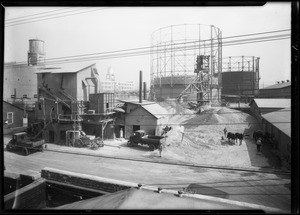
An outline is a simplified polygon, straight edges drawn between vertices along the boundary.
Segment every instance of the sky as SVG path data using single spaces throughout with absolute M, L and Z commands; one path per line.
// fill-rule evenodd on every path
M 231 36 L 257 33 L 287 29 L 291 29 L 291 4 L 287 2 L 271 2 L 263 6 L 241 7 L 89 7 L 5 7 L 5 14 L 6 25 L 4 30 L 5 36 L 5 51 L 4 58 L 5 62 L 27 62 L 28 40 L 37 38 L 45 41 L 46 59 L 70 56 L 104 52 L 143 47 L 149 47 L 151 43 L 151 33 L 163 27 L 180 24 L 196 24 L 213 25 L 221 30 L 223 38 Z M 260 86 L 267 86 L 283 80 L 291 80 L 291 46 L 290 39 L 281 40 L 222 47 L 222 57 L 235 56 L 254 56 L 260 58 Z M 150 55 L 140 56 L 90 61 L 97 63 L 97 67 L 100 77 L 104 78 L 109 67 L 113 68 L 117 81 L 138 81 L 139 70 L 143 70 L 143 81 L 150 82 Z M 16 23 L 17 18 L 25 19 L 23 24 Z M 44 20 L 37 21 L 42 15 Z M 62 16 L 57 18 L 52 16 Z M 74 15 L 71 13 L 79 13 Z

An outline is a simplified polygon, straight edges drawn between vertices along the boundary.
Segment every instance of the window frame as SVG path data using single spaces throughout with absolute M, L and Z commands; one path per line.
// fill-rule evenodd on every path
M 14 112 L 7 112 L 7 120 L 8 124 L 13 124 L 14 122 Z M 9 116 L 11 113 L 11 118 Z M 11 120 L 11 123 L 10 121 Z

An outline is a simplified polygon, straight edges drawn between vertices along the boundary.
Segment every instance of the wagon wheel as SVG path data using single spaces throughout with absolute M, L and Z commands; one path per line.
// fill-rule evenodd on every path
M 149 144 L 150 151 L 154 151 L 155 149 L 154 145 L 153 144 Z
M 22 151 L 25 156 L 27 156 L 29 154 L 29 150 L 26 148 L 22 148 Z

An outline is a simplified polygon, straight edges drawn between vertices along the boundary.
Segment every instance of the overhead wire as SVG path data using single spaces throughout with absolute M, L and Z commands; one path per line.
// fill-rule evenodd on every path
M 13 24 L 15 23 L 5 25 L 5 27 L 9 27 L 18 25 L 31 23 L 36 22 L 47 20 L 54 19 L 58 18 L 71 16 L 79 14 L 88 13 L 101 10 L 109 9 L 111 8 L 97 8 L 99 9 L 95 9 L 87 11 L 75 13 L 59 16 L 44 18 L 45 19 L 40 19 L 32 21 L 25 22 L 19 23 L 17 23 Z M 84 10 L 82 9 L 77 9 L 80 10 Z
M 34 16 L 41 15 L 41 14 L 43 15 L 54 12 L 64 10 L 72 8 L 70 7 L 68 8 L 64 8 L 50 11 L 39 13 L 27 15 L 13 18 L 8 19 L 4 20 L 7 21 L 5 22 L 17 19 L 21 19 L 22 20 L 24 18 Z
M 125 57 L 130 57 L 142 55 L 155 54 L 159 53 L 170 52 L 176 50 L 184 51 L 191 50 L 198 47 L 196 43 L 195 45 L 178 47 L 168 48 L 161 49 L 157 50 L 153 50 L 150 48 L 157 48 L 156 46 L 144 47 L 140 48 L 126 49 L 117 51 L 113 51 L 98 53 L 71 56 L 69 57 L 65 57 L 51 58 L 46 60 L 45 64 L 52 64 L 67 63 L 80 62 L 98 60 Z M 237 40 L 227 41 L 222 42 L 222 46 L 229 46 L 246 44 L 259 42 L 263 42 L 279 40 L 288 39 L 290 38 L 290 34 L 284 34 L 282 35 L 278 35 L 262 37 Z M 28 63 L 24 61 L 22 62 L 18 62 L 12 65 L 3 65 L 6 67 L 10 67 L 15 66 L 19 64 Z M 213 47 L 215 47 L 219 44 L 217 42 L 212 44 Z M 86 57 L 84 56 L 90 56 L 92 55 L 98 55 L 100 56 Z M 110 53 L 114 53 L 116 54 L 104 55 Z M 185 44 L 184 42 L 179 44 Z M 127 52 L 131 50 L 133 52 Z M 121 53 L 125 51 L 127 53 Z M 141 50 L 142 51 L 135 51 L 137 50 Z M 147 49 L 143 50 L 140 49 Z

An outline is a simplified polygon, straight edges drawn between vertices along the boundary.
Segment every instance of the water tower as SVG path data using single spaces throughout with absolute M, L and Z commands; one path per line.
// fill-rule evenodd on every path
M 30 39 L 29 42 L 28 60 L 28 65 L 32 65 L 33 66 L 43 64 L 45 63 L 45 58 L 44 45 L 44 41 L 37 39 Z

